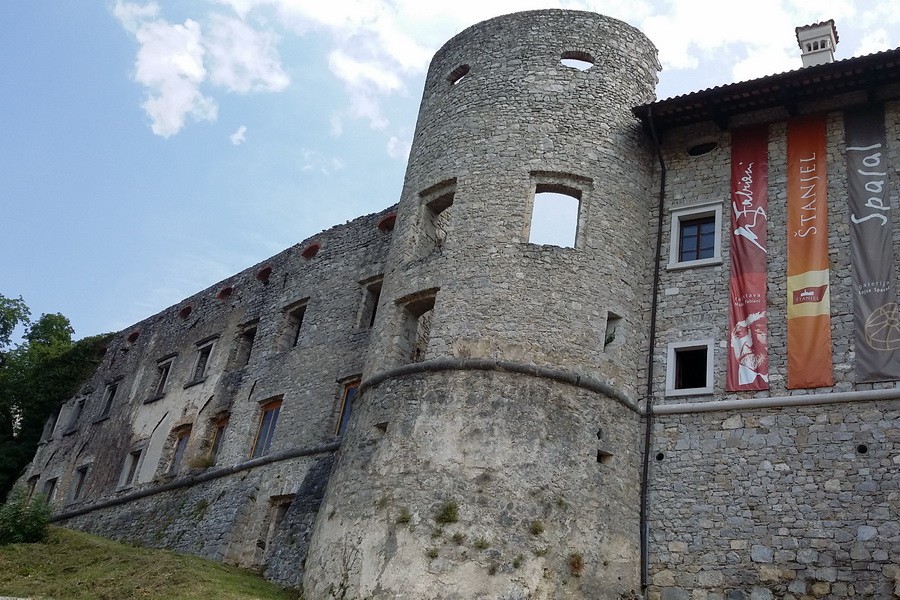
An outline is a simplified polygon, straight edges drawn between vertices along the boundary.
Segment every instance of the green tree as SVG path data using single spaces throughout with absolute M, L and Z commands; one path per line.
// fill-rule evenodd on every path
M 27 326 L 30 322 L 30 311 L 22 298 L 12 299 L 6 297 L 0 294 L 0 363 L 2 363 L 2 355 L 4 350 L 10 345 L 12 334 L 16 327 L 21 324 Z
M 14 483 L 33 456 L 42 435 L 45 422 L 93 373 L 98 366 L 109 335 L 95 336 L 72 342 L 74 331 L 68 319 L 60 314 L 44 314 L 32 324 L 28 319 L 29 312 L 22 299 L 10 300 L 0 295 L 0 336 L 7 332 L 3 347 L 9 347 L 9 337 L 17 325 L 26 324 L 26 332 L 23 341 L 4 354 L 5 359 L 0 366 L 0 498 L 5 498 Z

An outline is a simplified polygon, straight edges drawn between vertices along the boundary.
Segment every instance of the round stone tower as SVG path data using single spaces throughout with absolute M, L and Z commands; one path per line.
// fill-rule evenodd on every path
M 653 44 L 626 23 L 588 12 L 544 10 L 501 16 L 468 28 L 439 49 L 429 69 L 360 391 L 317 522 L 305 569 L 305 598 L 495 599 L 622 598 L 639 588 L 639 463 L 637 397 L 639 358 L 646 345 L 642 313 L 651 259 L 649 229 L 654 157 L 630 108 L 653 100 L 659 66 Z M 571 214 L 569 247 L 540 244 L 534 233 L 566 207 Z M 532 210 L 537 199 L 550 213 Z

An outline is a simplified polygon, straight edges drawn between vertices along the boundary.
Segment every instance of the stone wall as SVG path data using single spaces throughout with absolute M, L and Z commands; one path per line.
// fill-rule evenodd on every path
M 659 417 L 654 430 L 650 508 L 652 597 L 670 600 L 721 600 L 789 598 L 892 598 L 900 588 L 900 571 L 897 560 L 900 549 L 900 526 L 897 515 L 900 490 L 900 406 L 894 401 L 765 410 L 734 411 Z
M 834 393 L 895 389 L 896 382 L 858 384 L 853 380 L 854 350 L 848 220 L 842 107 L 862 99 L 844 96 L 800 110 L 827 112 L 827 185 L 832 328 L 835 386 L 818 390 L 788 390 L 786 379 L 786 113 L 774 110 L 741 117 L 740 124 L 769 123 L 768 167 L 768 334 L 770 390 L 763 392 L 727 392 L 724 388 L 728 346 L 730 135 L 708 123 L 666 132 L 664 150 L 668 171 L 654 382 L 654 402 L 661 411 L 676 404 L 698 403 L 693 412 L 656 416 L 651 441 L 649 511 L 650 543 L 650 598 L 679 599 L 888 598 L 899 593 L 896 565 L 900 559 L 900 529 L 897 518 L 900 484 L 896 444 L 900 437 L 900 406 L 896 399 L 883 402 L 858 401 L 829 404 Z M 704 202 L 723 203 L 722 264 L 673 270 L 667 268 L 671 210 Z M 711 338 L 714 352 L 713 393 L 693 396 L 665 397 L 667 346 L 670 342 Z M 705 413 L 703 403 L 815 394 L 821 404 L 799 408 L 747 408 Z M 898 203 L 900 144 L 888 135 L 890 198 L 894 208 Z M 719 148 L 701 156 L 688 156 L 686 150 L 697 139 L 716 139 Z M 898 103 L 886 105 L 887 131 L 897 131 Z M 900 243 L 900 225 L 894 213 L 894 239 Z
M 110 344 L 99 370 L 77 396 L 64 405 L 56 424 L 51 423 L 24 480 L 40 493 L 52 478 L 58 479 L 52 501 L 61 516 L 95 505 L 139 495 L 248 462 L 254 454 L 270 456 L 336 443 L 346 384 L 361 374 L 368 345 L 372 307 L 366 283 L 380 275 L 392 232 L 382 221 L 392 209 L 323 232 L 119 333 Z M 267 567 L 274 580 L 298 586 L 312 521 L 331 468 L 330 454 L 322 458 L 289 460 L 244 470 L 187 489 L 181 488 L 65 520 L 73 527 L 146 544 L 180 549 L 246 566 Z M 273 398 L 282 402 L 267 449 L 258 450 L 263 413 Z M 158 393 L 160 362 L 172 359 L 163 393 Z M 205 370 L 198 374 L 200 347 L 213 342 Z M 175 458 L 178 435 L 189 434 L 180 461 Z M 117 388 L 108 414 L 102 414 L 112 384 Z M 88 469 L 77 498 L 79 469 Z M 299 330 L 294 310 L 305 305 Z M 265 548 L 274 538 L 277 551 Z

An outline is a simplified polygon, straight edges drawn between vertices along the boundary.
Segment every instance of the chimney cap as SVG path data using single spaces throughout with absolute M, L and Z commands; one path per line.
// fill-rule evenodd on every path
M 795 33 L 798 44 L 802 44 L 800 37 L 800 32 L 810 29 L 830 25 L 835 44 L 839 43 L 839 37 L 833 18 L 826 21 L 822 21 L 802 26 L 795 27 Z

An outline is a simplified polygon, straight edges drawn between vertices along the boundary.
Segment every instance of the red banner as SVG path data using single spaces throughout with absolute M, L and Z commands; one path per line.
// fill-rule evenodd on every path
M 830 317 L 830 295 L 827 218 L 826 135 L 826 120 L 824 116 L 810 116 L 789 120 L 788 126 L 787 152 L 788 156 L 787 225 L 787 314 L 788 388 L 809 388 L 833 386 Z
M 767 313 L 766 309 L 767 209 L 767 160 L 768 126 L 759 126 L 735 130 L 732 137 L 731 162 L 731 234 L 730 238 L 731 258 L 729 326 L 730 336 L 730 348 L 726 381 L 727 391 L 762 390 L 768 389 Z

